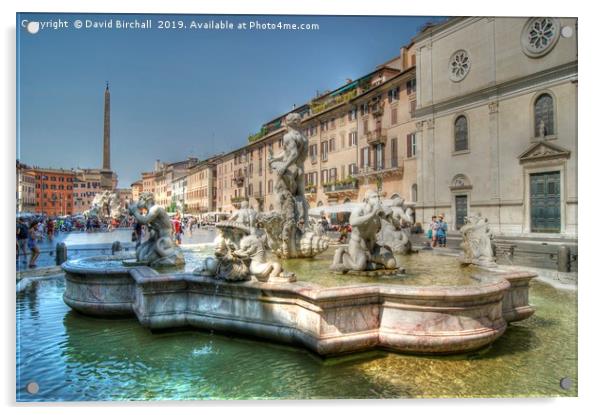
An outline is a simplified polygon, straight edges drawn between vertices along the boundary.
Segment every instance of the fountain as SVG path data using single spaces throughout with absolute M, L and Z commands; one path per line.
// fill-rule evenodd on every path
M 194 272 L 170 272 L 157 266 L 183 260 L 169 238 L 170 223 L 164 211 L 153 204 L 152 195 L 142 194 L 139 202 L 129 207 L 130 212 L 141 222 L 151 226 L 151 238 L 136 251 L 138 266 L 126 266 L 120 258 L 105 256 L 68 261 L 62 265 L 65 275 L 64 302 L 79 312 L 102 317 L 118 315 L 135 316 L 142 325 L 152 330 L 191 327 L 253 336 L 279 342 L 302 345 L 323 356 L 343 354 L 375 348 L 384 348 L 400 352 L 427 354 L 462 353 L 489 345 L 505 332 L 508 323 L 528 318 L 536 311 L 529 303 L 529 283 L 537 275 L 530 272 L 510 272 L 481 268 L 491 262 L 476 260 L 462 269 L 458 264 L 445 279 L 453 283 L 440 284 L 411 279 L 409 274 L 403 275 L 390 245 L 403 240 L 403 235 L 382 233 L 383 225 L 403 222 L 403 202 L 388 209 L 382 205 L 377 192 L 367 191 L 364 202 L 349 218 L 353 227 L 349 245 L 329 253 L 327 237 L 313 232 L 307 219 L 307 203 L 303 195 L 303 162 L 307 154 L 307 140 L 298 129 L 299 115 L 291 114 L 286 118 L 288 131 L 284 136 L 283 153 L 268 160 L 278 176 L 277 189 L 279 208 L 277 212 L 257 213 L 246 204 L 226 221 L 218 223 L 213 254 L 202 258 Z M 295 260 L 309 265 L 308 270 L 291 274 Z M 446 259 L 433 255 L 428 260 L 434 266 Z M 467 269 L 474 269 L 474 274 L 460 280 L 459 275 Z M 327 270 L 328 255 L 334 255 L 331 268 L 342 275 Z M 482 248 L 476 258 L 481 258 L 489 252 Z M 328 282 L 340 279 L 341 285 L 329 286 Z M 482 235 L 473 229 L 468 235 Z M 419 257 L 427 253 L 404 257 Z
M 91 203 L 91 207 L 83 213 L 86 218 L 93 217 L 91 218 L 108 219 L 121 219 L 126 213 L 120 204 L 118 195 L 116 193 L 106 190 L 95 195 Z

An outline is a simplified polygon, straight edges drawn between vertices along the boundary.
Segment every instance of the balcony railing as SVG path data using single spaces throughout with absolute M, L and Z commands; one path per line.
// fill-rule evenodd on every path
M 238 169 L 236 172 L 235 170 L 232 180 L 238 187 L 241 187 L 244 183 L 245 179 L 245 175 L 242 169 Z
M 367 131 L 366 137 L 368 144 L 375 144 L 386 143 L 387 138 L 386 131 L 382 127 L 378 127 L 373 130 L 368 132 Z
M 356 180 L 349 182 L 336 182 L 333 184 L 324 184 L 324 192 L 327 193 L 350 192 L 354 192 L 358 190 L 358 184 Z
M 239 203 L 243 201 L 247 200 L 247 198 L 242 196 L 231 196 L 230 199 L 231 203 Z
M 263 192 L 254 192 L 253 195 L 254 198 L 257 199 L 262 199 L 264 196 Z
M 391 160 L 388 160 L 375 166 L 365 166 L 358 169 L 358 172 L 353 175 L 353 177 L 358 178 L 367 178 L 369 179 L 381 177 L 381 178 L 393 176 L 403 176 L 404 168 L 403 161 L 399 161 L 391 163 Z

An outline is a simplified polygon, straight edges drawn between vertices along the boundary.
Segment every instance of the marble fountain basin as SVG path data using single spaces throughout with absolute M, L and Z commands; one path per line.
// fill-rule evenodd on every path
M 456 286 L 430 286 L 372 283 L 356 283 L 332 287 L 306 282 L 272 284 L 253 281 L 231 283 L 179 272 L 161 274 L 146 266 L 125 267 L 119 259 L 107 255 L 70 261 L 63 264 L 66 288 L 63 298 L 65 303 L 78 312 L 99 317 L 135 316 L 142 325 L 154 330 L 190 327 L 256 337 L 274 341 L 303 346 L 322 356 L 343 354 L 375 348 L 382 348 L 400 352 L 423 354 L 453 354 L 478 349 L 491 343 L 504 333 L 507 323 L 527 318 L 536 311 L 529 304 L 529 282 L 536 274 L 527 272 L 501 273 L 473 276 L 473 284 Z

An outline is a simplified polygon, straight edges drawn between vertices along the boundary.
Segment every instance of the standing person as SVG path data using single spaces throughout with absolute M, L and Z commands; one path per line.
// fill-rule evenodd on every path
M 433 248 L 437 246 L 437 236 L 440 224 L 437 217 L 433 215 L 432 219 L 431 228 L 431 245 Z
M 29 268 L 35 268 L 36 266 L 35 262 L 37 259 L 40 253 L 38 246 L 38 224 L 34 221 L 30 226 L 28 232 L 28 236 L 27 245 L 31 251 L 31 255 L 29 263 Z
M 195 218 L 190 218 L 189 222 L 188 223 L 189 236 L 192 237 L 193 235 L 193 230 L 196 220 Z
M 175 240 L 177 245 L 180 245 L 182 240 L 182 224 L 180 219 L 179 212 L 175 217 L 173 223 L 173 227 Z
M 45 233 L 43 218 L 36 226 L 36 233 L 37 241 L 40 242 L 43 240 L 43 237 Z
M 323 215 L 321 219 L 321 224 L 324 232 L 326 233 L 329 229 L 329 224 L 327 219 L 325 215 Z
M 439 225 L 437 233 L 437 240 L 439 245 L 443 247 L 446 247 L 446 237 L 448 228 L 447 224 L 444 219 L 444 215 L 442 214 L 438 216 L 439 221 Z
M 22 252 L 23 256 L 22 262 L 26 263 L 27 255 L 27 243 L 29 236 L 29 231 L 27 226 L 23 218 L 19 218 L 17 224 L 16 230 L 17 246 L 17 261 L 19 258 L 20 252 Z
M 52 242 L 53 240 L 55 227 L 54 229 L 54 222 L 52 219 L 48 219 L 46 227 L 46 232 L 48 240 L 48 241 Z

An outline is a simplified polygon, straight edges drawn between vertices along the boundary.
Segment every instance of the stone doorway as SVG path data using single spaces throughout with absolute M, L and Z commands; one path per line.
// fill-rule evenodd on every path
M 531 232 L 546 233 L 559 233 L 561 226 L 561 218 L 560 171 L 549 172 L 530 174 L 530 210 Z

